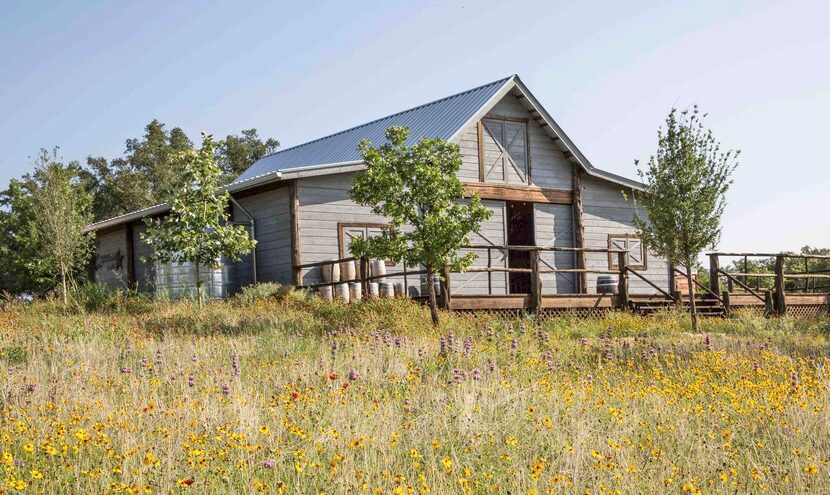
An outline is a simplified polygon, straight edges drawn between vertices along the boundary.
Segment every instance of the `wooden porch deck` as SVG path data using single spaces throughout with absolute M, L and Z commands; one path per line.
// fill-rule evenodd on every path
M 687 297 L 676 291 L 668 291 L 627 265 L 627 252 L 607 249 L 537 247 L 533 246 L 465 246 L 465 249 L 514 250 L 530 252 L 530 268 L 492 267 L 488 254 L 488 266 L 472 268 L 467 272 L 483 272 L 490 276 L 494 273 L 522 273 L 530 275 L 530 294 L 493 294 L 491 287 L 488 294 L 457 294 L 452 291 L 452 272 L 443 269 L 439 301 L 444 309 L 469 312 L 484 311 L 501 311 L 555 314 L 598 315 L 616 310 L 631 311 L 648 315 L 667 308 L 688 306 Z M 711 281 L 709 287 L 693 279 L 698 294 L 695 299 L 703 316 L 727 316 L 736 310 L 747 309 L 762 312 L 767 315 L 785 315 L 808 316 L 830 312 L 830 293 L 786 293 L 785 286 L 786 279 L 805 280 L 822 279 L 830 279 L 830 274 L 814 272 L 784 273 L 784 258 L 830 259 L 830 256 L 777 254 L 773 255 L 734 253 L 709 253 Z M 423 269 L 411 270 L 404 263 L 403 270 L 380 275 L 371 273 L 371 265 L 366 258 L 346 258 L 294 266 L 295 280 L 300 288 L 316 289 L 354 282 L 360 283 L 363 296 L 370 297 L 369 283 L 395 277 L 402 278 L 406 288 L 408 278 L 427 274 Z M 540 274 L 561 273 L 578 274 L 582 280 L 587 273 L 614 274 L 618 277 L 617 294 L 589 294 L 584 283 L 579 286 L 580 294 L 544 294 Z M 589 252 L 601 252 L 617 258 L 619 270 L 592 270 L 583 268 L 543 269 L 539 259 L 542 251 Z M 731 273 L 720 268 L 719 256 L 767 256 L 776 258 L 776 273 Z M 355 279 L 330 282 L 303 284 L 303 269 L 343 262 L 359 263 Z M 654 289 L 654 293 L 630 293 L 628 279 L 635 276 Z M 746 279 L 768 277 L 775 279 L 771 289 L 751 288 Z M 720 291 L 722 281 L 726 282 L 727 290 Z M 679 270 L 673 269 L 673 274 L 685 275 Z

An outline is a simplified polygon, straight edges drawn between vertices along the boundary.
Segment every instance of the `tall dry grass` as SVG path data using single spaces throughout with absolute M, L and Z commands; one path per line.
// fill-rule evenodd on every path
M 427 311 L 406 302 L 375 302 L 346 306 L 304 300 L 212 303 L 201 312 L 188 302 L 168 303 L 145 300 L 93 312 L 50 305 L 12 306 L 0 312 L 1 408 L 0 420 L 0 493 L 441 493 L 822 493 L 830 480 L 830 419 L 828 412 L 828 320 L 763 319 L 747 313 L 729 320 L 704 320 L 704 334 L 692 334 L 684 315 L 669 313 L 650 319 L 618 314 L 602 320 L 507 320 L 447 314 L 440 329 L 431 328 Z

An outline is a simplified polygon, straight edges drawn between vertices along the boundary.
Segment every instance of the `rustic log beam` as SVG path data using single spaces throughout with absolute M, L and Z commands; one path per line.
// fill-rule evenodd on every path
M 628 255 L 625 251 L 618 253 L 618 262 L 619 272 L 617 301 L 618 303 L 618 309 L 627 311 L 629 303 L 629 285 L 627 264 L 628 262 Z
M 539 269 L 541 263 L 539 250 L 535 250 L 530 253 L 531 279 L 530 289 L 531 295 L 531 311 L 535 313 L 539 312 L 541 308 L 542 296 L 542 284 Z
M 576 248 L 585 248 L 585 236 L 583 212 L 582 190 L 581 167 L 575 164 L 573 167 L 573 216 Z M 582 272 L 579 276 L 578 289 L 580 293 L 587 293 L 588 286 L 587 277 L 587 273 Z M 577 266 L 578 269 L 585 269 L 587 265 L 586 251 L 579 251 L 576 256 Z
M 781 255 L 776 257 L 775 266 L 775 272 L 776 276 L 775 281 L 775 305 L 776 313 L 780 316 L 786 315 L 787 309 L 785 291 L 785 282 L 784 273 L 785 257 Z
M 709 270 L 710 272 L 710 291 L 714 294 L 720 294 L 720 275 L 719 258 L 717 254 L 708 254 L 709 258 L 710 266 Z
M 290 235 L 291 239 L 293 275 L 293 281 L 295 286 L 299 286 L 303 285 L 303 279 L 302 270 L 300 267 L 301 263 L 300 228 L 300 208 L 298 187 L 298 183 L 295 179 L 291 184 L 289 193 L 290 201 L 290 216 L 291 228 Z
M 518 201 L 553 204 L 565 204 L 570 205 L 573 201 L 573 192 L 565 189 L 555 189 L 526 186 L 502 185 L 487 184 L 471 182 L 464 183 L 465 191 L 464 193 L 465 197 L 469 197 L 477 193 L 481 199 L 485 199 L 509 201 Z
M 447 310 L 452 310 L 451 283 L 451 272 L 449 266 L 444 266 L 442 270 L 442 278 L 441 283 L 443 307 Z

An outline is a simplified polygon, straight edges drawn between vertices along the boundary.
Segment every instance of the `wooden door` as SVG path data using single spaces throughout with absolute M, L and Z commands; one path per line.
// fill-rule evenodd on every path
M 482 135 L 484 151 L 484 181 L 518 184 L 529 184 L 528 171 L 527 128 L 526 123 L 506 120 L 492 119 L 482 119 L 483 131 Z

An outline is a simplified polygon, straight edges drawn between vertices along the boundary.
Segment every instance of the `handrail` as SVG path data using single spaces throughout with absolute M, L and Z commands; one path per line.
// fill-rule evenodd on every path
M 501 250 L 520 251 L 535 251 L 558 252 L 587 252 L 611 254 L 622 253 L 629 252 L 625 250 L 618 250 L 603 248 L 586 248 L 542 246 L 512 245 L 464 245 L 459 248 L 466 250 L 475 249 Z
M 718 272 L 724 275 L 729 279 L 736 283 L 761 301 L 765 302 L 765 298 L 761 296 L 750 287 L 731 275 L 731 274 L 722 270 L 718 270 Z
M 354 261 L 359 261 L 361 258 L 353 257 L 348 257 L 335 260 L 328 260 L 298 265 L 293 268 L 298 269 L 312 268 L 320 266 L 332 265 L 336 263 L 340 263 Z
M 708 288 L 698 281 L 693 277 L 691 281 L 698 287 L 699 287 L 704 291 L 710 295 L 714 297 L 723 305 L 723 301 L 721 297 L 713 292 Z M 684 278 L 688 275 L 677 268 L 673 268 L 675 272 L 681 274 Z
M 723 252 L 711 252 L 706 254 L 709 256 L 742 257 L 762 257 L 771 258 L 780 256 L 799 259 L 803 258 L 810 259 L 830 259 L 830 255 L 817 255 L 794 253 L 745 253 Z
M 632 273 L 645 282 L 657 290 L 671 300 L 676 302 L 676 298 L 664 290 L 630 267 L 626 266 L 625 268 L 627 272 Z

